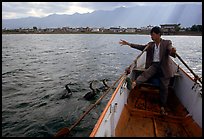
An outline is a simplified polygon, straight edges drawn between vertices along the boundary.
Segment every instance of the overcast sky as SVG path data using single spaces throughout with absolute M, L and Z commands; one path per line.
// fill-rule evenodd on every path
M 73 14 L 77 12 L 82 14 L 83 13 L 90 13 L 97 10 L 114 10 L 115 8 L 122 7 L 131 7 L 137 5 L 149 5 L 166 4 L 164 5 L 170 4 L 168 5 L 175 4 L 192 4 L 193 2 L 143 2 L 2 2 L 2 18 L 5 19 L 12 19 L 28 17 L 30 16 L 35 17 L 43 17 L 47 16 L 51 14 Z M 196 2 L 194 3 L 202 5 L 202 2 Z

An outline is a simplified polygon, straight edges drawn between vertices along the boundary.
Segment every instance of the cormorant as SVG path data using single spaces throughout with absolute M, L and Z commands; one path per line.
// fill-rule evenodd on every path
M 84 97 L 87 101 L 88 100 L 94 99 L 94 98 L 98 91 L 99 93 L 99 90 L 97 89 L 93 89 L 92 84 L 93 84 L 93 80 L 90 84 L 90 86 L 89 86 L 92 91 L 87 93 Z

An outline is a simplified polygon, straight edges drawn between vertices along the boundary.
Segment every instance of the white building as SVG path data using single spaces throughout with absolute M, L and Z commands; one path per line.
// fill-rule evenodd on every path
M 125 32 L 132 33 L 136 32 L 137 29 L 135 28 L 127 28 Z
M 99 32 L 101 30 L 98 28 L 92 28 L 91 32 Z

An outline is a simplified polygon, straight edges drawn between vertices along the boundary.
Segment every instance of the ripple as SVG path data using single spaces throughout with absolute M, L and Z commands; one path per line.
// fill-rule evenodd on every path
M 46 78 L 42 80 L 44 81 L 42 82 L 47 82 L 52 81 L 54 80 L 50 78 Z
M 45 51 L 41 52 L 43 53 L 51 53 L 56 51 L 53 50 L 47 50 Z
M 40 104 L 35 107 L 38 107 L 39 108 L 44 106 L 48 104 L 45 102 L 44 102 L 40 103 Z
M 47 99 L 52 95 L 49 94 L 47 95 L 46 95 L 41 99 Z
M 2 115 L 4 116 L 9 115 L 13 115 L 18 112 L 15 110 L 2 110 Z
M 6 99 L 13 98 L 20 96 L 23 96 L 27 94 L 20 92 L 19 90 L 13 89 L 16 90 L 12 92 L 14 93 L 11 93 L 1 96 Z M 3 91 L 5 91 L 4 88 Z
M 23 108 L 28 107 L 30 103 L 28 102 L 23 102 L 21 103 L 16 105 L 15 108 Z
M 8 71 L 4 73 L 1 74 L 3 75 L 13 74 L 24 71 L 23 69 L 13 69 L 15 70 Z
M 31 74 L 24 74 L 25 77 L 30 78 L 35 78 L 37 77 Z
M 13 95 L 13 93 L 15 97 L 15 93 L 21 91 L 14 86 L 11 87 L 7 86 L 3 85 L 5 86 L 2 86 L 2 90 L 3 92 L 7 92 L 6 95 L 9 94 Z M 5 93 L 1 93 L 4 94 L 5 96 Z

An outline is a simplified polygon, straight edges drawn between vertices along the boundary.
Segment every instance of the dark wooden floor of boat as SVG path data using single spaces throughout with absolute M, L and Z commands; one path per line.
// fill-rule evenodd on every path
M 139 91 L 136 89 L 132 90 L 128 98 L 128 102 L 123 110 L 122 114 L 115 131 L 115 136 L 126 137 L 169 137 L 167 136 L 174 137 L 191 137 L 198 136 L 198 137 L 202 136 L 202 130 L 193 120 L 191 116 L 189 116 L 187 111 L 175 95 L 173 90 L 169 88 L 169 92 L 166 111 L 167 111 L 168 115 L 161 115 L 160 113 L 159 96 L 159 92 L 157 88 L 151 87 L 145 86 L 147 87 L 141 87 Z

